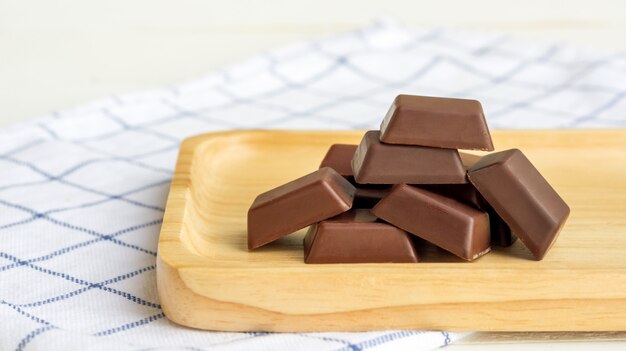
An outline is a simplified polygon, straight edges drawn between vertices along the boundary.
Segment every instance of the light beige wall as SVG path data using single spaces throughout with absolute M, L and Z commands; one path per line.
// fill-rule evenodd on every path
M 318 0 L 292 1 L 273 0 L 255 1 L 233 0 L 216 1 L 198 0 L 60 0 L 56 1 L 18 0 L 0 0 L 0 126 L 107 95 L 169 84 L 205 73 L 261 51 L 302 39 L 317 37 L 365 25 L 382 16 L 390 16 L 417 27 L 444 27 L 504 32 L 523 38 L 564 41 L 592 47 L 626 49 L 626 1 L 610 0 L 583 1 L 579 0 L 559 1 L 537 0 L 515 1 L 477 0 L 469 1 L 377 1 L 355 0 L 346 1 Z

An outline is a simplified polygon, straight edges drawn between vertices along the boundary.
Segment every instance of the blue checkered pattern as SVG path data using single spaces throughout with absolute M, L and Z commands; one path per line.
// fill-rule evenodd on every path
M 528 45 L 499 36 L 470 34 L 440 30 L 416 31 L 386 21 L 355 32 L 273 51 L 209 76 L 165 89 L 109 97 L 0 131 L 0 350 L 46 349 L 188 350 L 275 349 L 353 350 L 374 349 L 432 349 L 451 342 L 460 335 L 443 332 L 393 331 L 362 333 L 306 333 L 289 334 L 204 332 L 180 327 L 167 321 L 159 305 L 155 283 L 156 244 L 178 146 L 185 136 L 217 130 L 248 128 L 301 129 L 376 129 L 393 98 L 400 93 L 476 98 L 482 101 L 491 128 L 626 127 L 626 58 L 624 54 L 588 52 L 559 45 Z

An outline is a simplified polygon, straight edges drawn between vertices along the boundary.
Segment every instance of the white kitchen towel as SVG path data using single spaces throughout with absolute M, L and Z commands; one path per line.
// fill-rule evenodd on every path
M 626 55 L 582 50 L 560 45 L 521 43 L 499 35 L 474 34 L 441 30 L 414 30 L 385 20 L 361 30 L 269 52 L 216 73 L 172 87 L 101 99 L 0 131 L 0 350 L 207 350 L 298 349 L 309 350 L 429 350 L 458 339 L 459 334 L 436 331 L 386 331 L 363 333 L 298 333 L 288 334 L 207 332 L 180 327 L 168 321 L 161 310 L 155 286 L 155 259 L 158 235 L 179 141 L 190 135 L 217 130 L 247 128 L 320 129 L 376 129 L 394 96 L 399 93 L 477 98 L 482 101 L 490 128 L 626 127 Z

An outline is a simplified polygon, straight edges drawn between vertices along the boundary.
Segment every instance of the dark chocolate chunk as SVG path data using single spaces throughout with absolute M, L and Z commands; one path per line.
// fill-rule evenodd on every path
M 491 138 L 480 102 L 474 100 L 406 95 L 398 95 L 392 104 L 380 127 L 382 142 L 392 144 L 417 145 L 434 147 L 464 149 L 494 150 Z
M 570 213 L 569 207 L 520 150 L 513 149 L 487 155 L 471 167 L 468 174 L 470 180 L 480 193 L 532 253 L 537 260 L 543 259 L 547 251 L 551 248 Z
M 351 165 L 351 161 L 354 154 L 357 148 L 357 145 L 341 144 L 335 144 L 330 147 L 321 163 L 319 168 L 328 167 L 335 169 L 339 174 L 345 177 L 352 177 L 353 173 Z
M 326 167 L 259 195 L 254 201 L 248 212 L 248 249 L 252 250 L 319 221 L 335 216 L 350 209 L 354 198 L 355 189 L 353 185 L 333 169 Z
M 381 144 L 379 137 L 381 132 L 375 131 L 368 131 L 364 136 L 352 160 L 352 166 L 356 182 L 363 184 L 396 184 L 400 183 L 421 184 L 446 184 L 467 183 L 466 172 L 457 150 L 416 146 L 394 145 Z
M 374 215 L 464 259 L 471 261 L 487 253 L 490 249 L 489 217 L 486 213 L 455 200 L 427 190 L 404 184 L 393 186 L 392 191 L 371 210 Z
M 354 209 L 337 216 L 320 222 L 310 227 L 304 240 L 305 263 L 413 263 L 418 262 L 418 257 L 410 236 L 407 232 L 392 225 L 379 221 L 367 209 Z

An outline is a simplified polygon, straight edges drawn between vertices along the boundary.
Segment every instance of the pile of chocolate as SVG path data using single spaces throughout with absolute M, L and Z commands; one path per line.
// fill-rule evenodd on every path
M 248 249 L 252 250 L 310 225 L 304 241 L 305 263 L 347 263 L 418 262 L 417 244 L 430 243 L 468 261 L 474 260 L 490 251 L 492 245 L 509 246 L 519 237 L 537 260 L 541 260 L 555 241 L 570 212 L 567 205 L 519 149 L 491 153 L 480 157 L 457 149 L 493 151 L 493 145 L 480 102 L 473 100 L 400 95 L 394 101 L 381 125 L 380 131 L 367 131 L 359 145 L 332 145 L 317 171 L 259 195 L 248 212 Z

